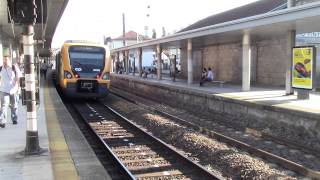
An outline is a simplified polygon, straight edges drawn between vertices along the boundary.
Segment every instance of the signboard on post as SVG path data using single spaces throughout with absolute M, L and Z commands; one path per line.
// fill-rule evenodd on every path
M 292 62 L 292 87 L 295 88 L 300 89 L 311 90 L 314 88 L 315 70 L 316 64 L 315 66 L 316 60 L 316 50 L 314 46 L 303 46 L 299 47 L 294 47 L 292 53 L 293 51 Z

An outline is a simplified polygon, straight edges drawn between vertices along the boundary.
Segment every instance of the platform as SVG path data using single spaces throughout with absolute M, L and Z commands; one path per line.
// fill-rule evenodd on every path
M 312 91 L 310 93 L 310 99 L 306 100 L 297 100 L 297 91 L 292 95 L 286 95 L 284 88 L 278 87 L 261 87 L 253 85 L 250 91 L 243 92 L 241 86 L 226 82 L 222 87 L 218 83 L 216 86 L 211 84 L 209 85 L 205 84 L 200 87 L 198 81 L 190 85 L 187 84 L 187 80 L 181 79 L 177 79 L 173 82 L 171 78 L 167 75 L 163 75 L 162 80 L 157 80 L 157 75 L 148 75 L 148 78 L 139 77 L 137 72 L 134 77 L 132 73 L 128 75 L 122 74 L 112 74 L 116 76 L 121 76 L 129 78 L 133 78 L 145 81 L 160 83 L 165 85 L 169 85 L 173 87 L 178 87 L 195 91 L 196 92 L 202 92 L 208 94 L 214 94 L 218 96 L 239 100 L 243 101 L 252 102 L 263 105 L 268 105 L 272 106 L 281 107 L 288 109 L 313 113 L 320 115 L 320 92 Z
M 199 86 L 199 82 L 189 85 L 186 80 L 178 79 L 174 82 L 168 77 L 163 76 L 162 80 L 157 80 L 155 76 L 146 78 L 142 78 L 136 75 L 111 74 L 112 86 L 124 90 L 155 101 L 160 101 L 172 106 L 185 109 L 195 113 L 207 113 L 212 114 L 213 119 L 218 117 L 225 117 L 220 120 L 226 125 L 232 124 L 236 126 L 255 129 L 264 133 L 282 138 L 287 138 L 297 143 L 318 149 L 320 149 L 320 92 L 311 92 L 309 100 L 298 100 L 296 94 L 290 95 L 286 95 L 284 88 L 271 88 L 252 86 L 250 91 L 243 92 L 240 84 L 225 83 L 223 87 L 217 85 L 211 85 Z
M 19 117 L 17 125 L 13 125 L 9 119 L 5 128 L 0 128 L 0 179 L 20 180 L 21 179 L 29 180 L 74 179 L 111 179 L 109 175 L 97 158 L 65 107 L 51 81 L 46 82 L 42 79 L 40 93 L 40 104 L 37 109 L 38 111 L 38 130 L 40 147 L 46 151 L 40 155 L 26 156 L 23 153 L 26 143 L 26 107 L 19 103 Z

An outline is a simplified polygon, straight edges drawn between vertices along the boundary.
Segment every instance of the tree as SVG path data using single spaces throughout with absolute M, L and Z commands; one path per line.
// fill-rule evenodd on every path
M 166 36 L 166 31 L 164 27 L 162 27 L 162 37 Z
M 104 44 L 107 45 L 110 41 L 111 43 L 112 38 L 111 40 L 111 37 L 105 37 L 104 35 Z
M 154 28 L 152 31 L 152 38 L 155 39 L 156 39 L 156 30 Z

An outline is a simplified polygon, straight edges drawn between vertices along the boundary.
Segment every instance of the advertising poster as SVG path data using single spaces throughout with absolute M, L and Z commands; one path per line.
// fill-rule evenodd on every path
M 311 90 L 313 89 L 313 81 L 315 63 L 315 47 L 310 46 L 308 47 L 295 47 L 293 48 L 292 69 L 292 87 L 295 88 Z

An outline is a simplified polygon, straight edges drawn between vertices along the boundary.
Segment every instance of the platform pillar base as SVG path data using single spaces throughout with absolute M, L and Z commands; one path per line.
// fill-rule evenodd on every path
M 27 131 L 26 136 L 26 147 L 24 153 L 26 155 L 36 155 L 41 154 L 41 149 L 39 145 L 38 131 Z
M 297 92 L 298 96 L 297 96 L 299 100 L 306 100 L 310 98 L 310 97 L 309 93 L 310 94 L 309 90 L 297 90 Z

